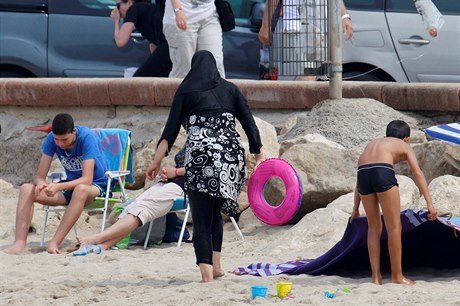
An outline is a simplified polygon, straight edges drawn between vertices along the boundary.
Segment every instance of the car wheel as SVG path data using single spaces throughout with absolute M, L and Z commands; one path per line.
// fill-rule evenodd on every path
M 388 81 L 374 74 L 365 72 L 357 71 L 351 71 L 349 72 L 344 72 L 342 76 L 342 79 L 348 81 L 373 81 L 377 82 Z
M 19 71 L 3 70 L 2 71 L 0 67 L 0 78 L 23 78 L 30 77 L 32 76 L 30 73 L 26 73 Z

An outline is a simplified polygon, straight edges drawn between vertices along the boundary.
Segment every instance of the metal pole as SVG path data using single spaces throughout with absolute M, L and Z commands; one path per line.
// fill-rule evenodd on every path
M 328 0 L 328 43 L 330 55 L 332 77 L 330 81 L 329 88 L 329 99 L 342 99 L 342 67 L 341 28 L 341 6 L 342 0 Z

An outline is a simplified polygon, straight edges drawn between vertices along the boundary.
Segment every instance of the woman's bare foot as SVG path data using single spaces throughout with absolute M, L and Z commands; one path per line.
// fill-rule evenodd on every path
M 25 244 L 19 243 L 15 243 L 2 251 L 7 254 L 20 254 L 26 252 L 26 249 Z
M 415 284 L 415 281 L 403 277 L 401 280 L 392 280 L 393 283 L 407 285 L 411 286 Z
M 81 245 L 94 244 L 96 244 L 101 243 L 96 239 L 96 235 L 90 235 L 92 236 L 81 237 L 77 236 L 76 238 Z

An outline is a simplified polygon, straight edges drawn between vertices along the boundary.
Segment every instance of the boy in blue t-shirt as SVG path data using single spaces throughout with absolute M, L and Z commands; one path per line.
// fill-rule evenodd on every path
M 85 205 L 93 201 L 95 197 L 104 196 L 107 184 L 107 180 L 104 174 L 108 170 L 107 163 L 103 155 L 99 139 L 91 129 L 81 126 L 74 126 L 73 118 L 68 114 L 57 114 L 52 123 L 52 132 L 48 134 L 42 146 L 42 155 L 34 182 L 23 184 L 20 189 L 17 209 L 15 243 L 3 251 L 11 254 L 25 252 L 27 236 L 32 218 L 34 202 L 51 206 L 68 205 L 57 231 L 47 246 L 48 253 L 60 254 L 59 246 L 62 242 L 81 214 Z M 55 154 L 59 159 L 66 172 L 67 180 L 56 183 L 46 183 L 46 177 Z

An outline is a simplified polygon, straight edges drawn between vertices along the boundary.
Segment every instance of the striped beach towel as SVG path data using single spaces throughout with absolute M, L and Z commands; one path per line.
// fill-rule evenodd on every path
M 455 122 L 457 123 L 444 124 L 431 127 L 424 130 L 426 134 L 430 136 L 431 137 L 435 138 L 454 143 L 460 145 L 460 122 Z

